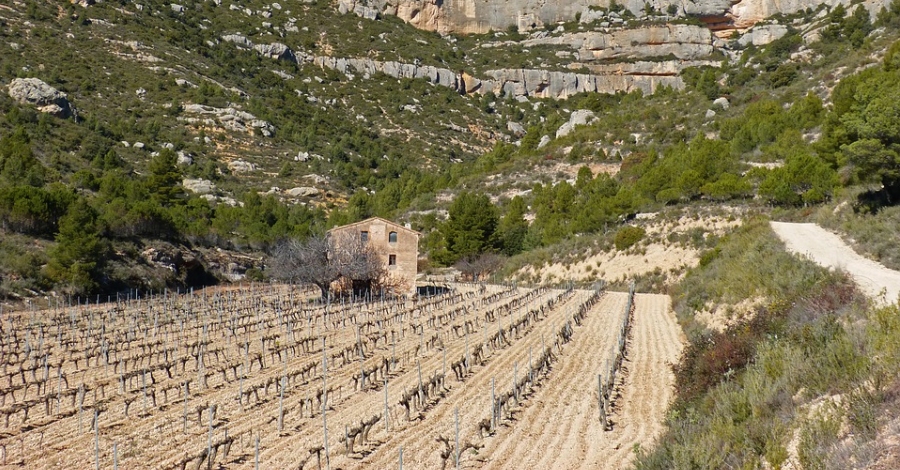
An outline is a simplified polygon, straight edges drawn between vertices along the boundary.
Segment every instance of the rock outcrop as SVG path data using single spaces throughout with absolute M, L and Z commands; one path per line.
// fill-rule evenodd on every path
M 577 15 L 588 20 L 600 18 L 597 9 L 608 9 L 613 0 L 462 0 L 450 2 L 439 0 L 339 0 L 339 11 L 343 13 L 354 13 L 365 18 L 373 18 L 380 14 L 394 15 L 418 28 L 446 33 L 481 34 L 493 31 L 502 31 L 511 26 L 517 26 L 520 31 L 526 31 L 549 24 L 575 20 Z M 841 3 L 849 7 L 851 0 L 616 0 L 616 4 L 623 6 L 635 15 L 641 16 L 647 3 L 658 12 L 668 12 L 673 5 L 677 16 L 687 15 L 700 18 L 712 29 L 747 29 L 761 20 L 779 13 L 789 15 L 808 8 L 816 9 L 822 4 L 833 6 Z M 874 16 L 882 7 L 889 4 L 891 0 L 865 0 L 862 5 Z
M 229 162 L 227 165 L 228 169 L 233 173 L 246 173 L 251 172 L 256 170 L 256 166 L 253 164 L 239 159 Z
M 281 43 L 272 43 L 270 44 L 259 44 L 252 46 L 254 50 L 258 52 L 261 55 L 265 57 L 277 60 L 285 60 L 287 61 L 296 62 L 296 58 L 292 50 L 287 46 Z
M 284 191 L 284 194 L 289 197 L 296 198 L 311 197 L 315 197 L 319 195 L 319 190 L 315 188 L 311 187 L 296 187 Z
M 739 38 L 738 42 L 743 46 L 753 45 L 760 46 L 768 44 L 786 35 L 788 31 L 788 26 L 777 24 L 771 24 L 769 25 L 756 25 Z
M 179 288 L 200 287 L 217 284 L 223 280 L 234 282 L 242 280 L 250 268 L 261 268 L 264 260 L 262 256 L 255 256 L 218 249 L 200 249 L 159 241 L 155 241 L 139 247 L 143 262 L 133 273 L 135 284 L 147 287 L 163 284 L 172 289 Z
M 338 9 L 343 13 L 353 12 L 361 16 L 372 16 L 371 10 L 388 15 L 395 15 L 418 28 L 446 33 L 472 33 L 481 34 L 493 31 L 501 31 L 516 25 L 521 32 L 564 21 L 574 20 L 577 14 L 583 16 L 585 11 L 594 12 L 596 8 L 608 9 L 612 0 L 593 1 L 589 0 L 486 0 L 462 0 L 451 2 L 436 0 L 340 0 Z M 689 0 L 685 1 L 662 0 L 649 3 L 659 11 L 665 11 L 674 4 L 679 14 L 687 14 L 704 17 L 723 17 L 728 14 L 732 2 L 728 0 Z M 648 1 L 642 0 L 618 0 L 617 4 L 623 6 L 635 15 L 641 15 Z
M 297 54 L 303 60 L 308 60 L 320 67 L 336 70 L 346 75 L 362 74 L 365 78 L 379 72 L 397 78 L 423 78 L 437 85 L 450 87 L 463 94 L 485 94 L 490 92 L 512 96 L 530 96 L 544 98 L 564 99 L 578 93 L 589 92 L 614 93 L 620 91 L 629 92 L 639 90 L 645 93 L 653 93 L 658 87 L 665 86 L 681 90 L 685 85 L 678 75 L 679 68 L 675 66 L 649 73 L 640 73 L 640 66 L 645 70 L 652 69 L 649 62 L 628 71 L 628 64 L 617 64 L 606 69 L 598 68 L 595 74 L 527 69 L 501 69 L 485 71 L 486 78 L 478 78 L 465 73 L 459 74 L 448 69 L 395 62 L 384 62 L 367 59 L 351 59 L 319 56 L 313 57 Z
M 352 78 L 359 75 L 366 79 L 378 73 L 397 78 L 425 79 L 434 84 L 451 88 L 462 94 L 485 94 L 490 92 L 517 97 L 533 97 L 563 99 L 579 93 L 590 92 L 608 93 L 640 91 L 651 94 L 659 87 L 684 88 L 684 83 L 678 75 L 685 67 L 704 65 L 718 66 L 716 61 L 701 60 L 712 53 L 718 40 L 706 28 L 692 25 L 660 25 L 608 33 L 592 32 L 569 34 L 553 37 L 539 37 L 521 42 L 522 47 L 547 46 L 565 46 L 573 49 L 581 62 L 571 66 L 587 68 L 591 73 L 584 73 L 530 69 L 498 69 L 485 71 L 483 78 L 439 67 L 363 58 L 344 58 L 329 56 L 315 56 L 286 49 L 299 63 L 311 63 L 319 67 L 335 70 Z M 262 54 L 275 58 L 283 58 L 281 54 L 265 54 L 240 34 L 222 37 L 242 47 L 252 47 Z M 609 61 L 635 57 L 646 58 L 674 57 L 678 60 L 662 60 L 608 63 Z M 499 42 L 486 47 L 499 47 Z
M 680 24 L 670 24 L 629 29 L 623 29 L 607 33 L 594 31 L 531 39 L 521 42 L 522 47 L 530 47 L 542 45 L 567 46 L 576 51 L 579 60 L 585 61 L 630 58 L 634 59 L 672 56 L 682 60 L 693 60 L 708 57 L 713 51 L 713 38 L 709 29 L 700 26 Z
M 179 120 L 190 124 L 222 127 L 229 130 L 254 134 L 259 133 L 266 137 L 271 137 L 275 130 L 274 126 L 266 121 L 257 118 L 251 114 L 231 107 L 221 108 L 196 104 L 184 104 L 183 113 L 196 115 L 201 117 L 179 116 Z
M 184 189 L 196 194 L 211 194 L 215 192 L 216 187 L 214 183 L 208 180 L 202 179 L 193 179 L 187 178 L 182 180 L 182 185 Z
M 39 79 L 35 78 L 18 78 L 12 80 L 8 88 L 8 93 L 11 98 L 21 104 L 28 104 L 36 106 L 40 112 L 46 113 L 63 118 L 73 115 L 73 108 L 67 99 L 67 95 L 61 92 Z
M 480 78 L 466 73 L 438 67 L 364 58 L 345 58 L 329 56 L 316 56 L 293 50 L 281 43 L 255 44 L 243 34 L 223 35 L 223 40 L 273 59 L 310 63 L 322 68 L 335 70 L 352 78 L 359 74 L 366 79 L 378 73 L 397 78 L 424 79 L 434 84 L 451 88 L 462 94 L 485 94 L 490 92 L 518 97 L 533 97 L 562 99 L 583 92 L 615 93 L 640 90 L 645 93 L 652 93 L 661 86 L 680 89 L 685 86 L 678 74 L 684 67 L 700 65 L 714 65 L 713 61 L 699 61 L 712 53 L 716 41 L 708 29 L 692 25 L 660 25 L 641 28 L 620 30 L 609 33 L 589 32 L 550 37 L 537 37 L 520 43 L 523 47 L 546 46 L 566 46 L 573 49 L 579 60 L 587 63 L 586 67 L 593 73 L 583 73 L 526 69 L 505 69 L 489 70 Z M 650 61 L 596 65 L 590 63 L 636 57 L 648 58 L 673 57 L 679 60 Z M 194 110 L 186 107 L 184 111 L 205 114 L 213 111 Z M 264 136 L 272 130 L 262 127 Z M 486 47 L 498 47 L 499 42 Z M 584 64 L 572 64 L 579 68 Z
M 222 36 L 222 40 L 235 44 L 238 48 L 245 49 L 251 49 L 265 57 L 277 60 L 283 60 L 295 62 L 298 61 L 293 51 L 286 45 L 278 42 L 267 44 L 255 44 L 248 38 L 241 34 L 231 34 Z
M 377 73 L 381 73 L 396 78 L 420 78 L 425 79 L 435 84 L 452 88 L 459 90 L 461 81 L 459 74 L 451 70 L 432 66 L 421 66 L 391 61 L 379 61 L 368 59 L 343 58 L 324 56 L 309 56 L 301 54 L 297 56 L 302 60 L 308 61 L 319 67 L 332 69 L 344 74 L 360 74 L 367 78 Z
M 542 98 L 565 99 L 573 95 L 586 92 L 615 93 L 620 91 L 628 93 L 639 90 L 648 94 L 663 86 L 679 89 L 685 87 L 681 77 L 661 75 L 624 75 L 614 74 L 604 75 L 524 69 L 498 69 L 485 72 L 492 78 L 481 82 L 481 92 L 492 91 L 497 94 L 502 93 L 514 96 L 532 96 Z
M 352 12 L 361 17 L 372 20 L 378 19 L 380 16 L 379 9 L 354 0 L 340 0 L 338 3 L 338 10 L 341 14 L 345 14 L 349 12 Z
M 816 9 L 821 5 L 832 7 L 842 4 L 848 8 L 853 3 L 849 0 L 743 0 L 732 5 L 728 14 L 733 20 L 734 27 L 740 29 L 749 28 L 761 20 L 780 13 L 787 15 L 808 9 Z M 866 8 L 873 20 L 882 7 L 886 7 L 890 5 L 891 0 L 864 0 L 861 5 Z

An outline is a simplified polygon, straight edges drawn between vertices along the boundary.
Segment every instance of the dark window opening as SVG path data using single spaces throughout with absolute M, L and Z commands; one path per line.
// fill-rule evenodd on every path
M 367 231 L 361 231 L 360 234 L 360 240 L 363 242 L 367 242 L 369 238 L 369 232 Z
M 397 243 L 397 232 L 390 232 L 389 235 L 389 243 Z
M 396 266 L 397 263 L 395 254 L 391 254 L 390 256 L 389 254 L 389 263 L 388 261 L 389 266 Z

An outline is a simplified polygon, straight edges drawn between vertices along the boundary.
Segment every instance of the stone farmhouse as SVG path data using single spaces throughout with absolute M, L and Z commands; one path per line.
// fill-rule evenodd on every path
M 368 243 L 378 254 L 385 269 L 391 278 L 391 284 L 396 286 L 396 293 L 401 294 L 414 293 L 417 273 L 418 249 L 418 244 L 420 233 L 404 226 L 379 217 L 374 217 L 358 222 L 333 228 L 328 232 L 341 238 L 357 237 L 360 241 Z

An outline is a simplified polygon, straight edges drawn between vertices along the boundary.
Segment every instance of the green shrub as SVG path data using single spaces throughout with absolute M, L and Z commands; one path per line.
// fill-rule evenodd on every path
M 614 243 L 617 250 L 622 251 L 627 249 L 633 246 L 644 238 L 647 232 L 643 228 L 634 226 L 625 226 L 618 230 L 614 239 Z

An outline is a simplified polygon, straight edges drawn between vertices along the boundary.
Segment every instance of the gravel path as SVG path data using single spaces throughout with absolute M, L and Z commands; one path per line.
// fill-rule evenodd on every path
M 811 223 L 795 223 L 771 222 L 771 226 L 790 252 L 807 256 L 817 263 L 828 268 L 844 270 L 851 275 L 866 295 L 876 300 L 880 306 L 896 302 L 900 293 L 900 272 L 891 270 L 876 262 L 859 255 L 837 235 Z

